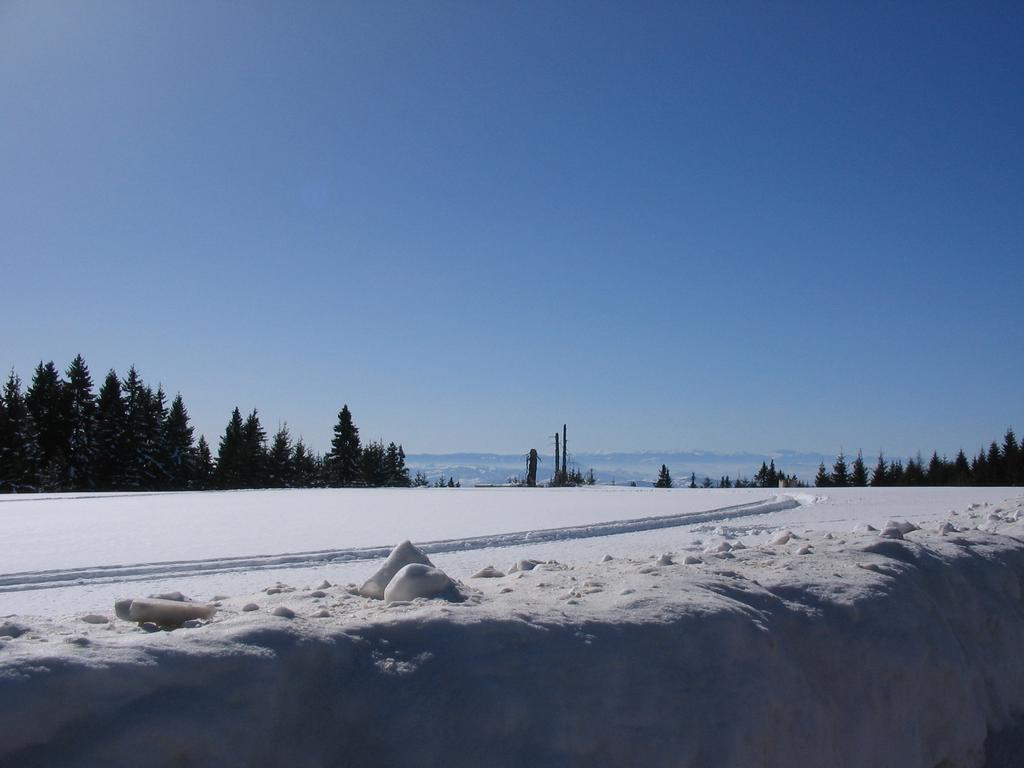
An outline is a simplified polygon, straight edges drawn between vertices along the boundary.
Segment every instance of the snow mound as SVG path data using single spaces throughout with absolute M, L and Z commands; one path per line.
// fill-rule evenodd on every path
M 186 602 L 156 598 L 136 598 L 128 602 L 127 609 L 128 620 L 136 622 L 152 622 L 160 626 L 170 626 L 181 625 L 188 621 L 197 619 L 208 620 L 213 617 L 217 610 L 215 606 L 207 604 Z M 115 605 L 115 612 L 119 617 L 123 617 L 125 601 L 118 601 Z
M 374 599 L 384 599 L 387 586 L 397 573 L 404 567 L 410 564 L 418 564 L 433 567 L 433 563 L 417 548 L 407 539 L 393 549 L 380 569 L 360 587 L 359 592 L 362 596 Z
M 417 563 L 413 563 L 403 567 L 394 577 L 388 585 L 384 594 L 385 602 L 409 601 L 419 598 L 431 598 L 438 597 L 453 590 L 454 584 L 450 578 L 442 571 L 436 568 Z
M 505 576 L 506 574 L 496 568 L 492 565 L 489 565 L 472 574 L 471 578 L 500 578 Z

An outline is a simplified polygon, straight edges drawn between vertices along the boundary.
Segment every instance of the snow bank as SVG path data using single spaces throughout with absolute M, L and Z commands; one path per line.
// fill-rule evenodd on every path
M 798 540 L 770 544 L 755 540 L 697 557 L 705 547 L 688 544 L 648 556 L 542 567 L 474 581 L 462 603 L 418 600 L 390 604 L 361 596 L 356 585 L 288 588 L 222 600 L 215 616 L 191 629 L 148 633 L 123 620 L 100 625 L 6 617 L 2 624 L 17 631 L 0 642 L 0 764 L 24 766 L 162 765 L 291 766 L 360 765 L 539 766 L 558 765 L 925 767 L 982 766 L 987 735 L 1011 725 L 1024 711 L 1024 527 L 1013 513 L 978 513 L 953 519 L 943 535 L 936 520 L 895 540 L 872 530 L 832 537 L 801 529 Z

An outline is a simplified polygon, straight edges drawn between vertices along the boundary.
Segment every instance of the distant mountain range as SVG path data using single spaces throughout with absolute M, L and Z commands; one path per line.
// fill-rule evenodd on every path
M 821 461 L 830 466 L 834 458 L 818 453 L 777 450 L 765 454 L 745 453 L 718 453 L 701 451 L 586 453 L 570 454 L 570 462 L 585 473 L 592 468 L 598 483 L 626 485 L 632 481 L 640 485 L 653 485 L 662 464 L 666 465 L 677 485 L 689 480 L 691 473 L 695 474 L 699 484 L 706 476 L 717 482 L 722 476 L 751 478 L 764 462 L 774 460 L 777 469 L 797 476 L 808 483 L 812 482 Z M 464 486 L 482 484 L 502 484 L 514 477 L 524 478 L 526 473 L 526 455 L 483 453 L 453 453 L 449 454 L 409 454 L 406 461 L 411 473 L 423 472 L 432 483 L 440 476 L 453 478 Z M 550 478 L 553 468 L 553 456 L 542 456 L 537 481 L 542 482 Z

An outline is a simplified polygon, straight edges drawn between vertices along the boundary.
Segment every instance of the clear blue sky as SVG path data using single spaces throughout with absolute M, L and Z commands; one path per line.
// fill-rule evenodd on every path
M 8 0 L 0 4 L 0 364 L 28 378 L 40 358 L 65 365 L 81 351 L 99 382 L 107 369 L 136 365 L 147 382 L 183 394 L 197 427 L 215 444 L 233 407 L 258 408 L 269 432 L 284 420 L 316 449 L 325 449 L 340 404 L 348 402 L 365 437 L 401 440 L 409 452 L 471 450 L 524 451 L 568 421 L 576 450 L 655 449 L 877 451 L 973 450 L 1011 425 L 1024 432 L 1024 5 L 1018 3 L 580 3 L 100 2 Z

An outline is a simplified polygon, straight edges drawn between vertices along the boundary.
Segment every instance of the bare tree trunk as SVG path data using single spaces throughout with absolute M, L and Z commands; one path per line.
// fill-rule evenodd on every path
M 558 433 L 555 433 L 555 458 L 553 482 L 554 485 L 560 485 L 560 446 Z
M 565 424 L 563 424 L 562 447 L 562 465 L 561 470 L 563 483 L 567 482 L 568 478 L 567 469 L 567 457 L 568 453 L 567 448 L 567 429 Z
M 536 449 L 530 448 L 528 463 L 527 484 L 528 487 L 535 487 L 538 461 L 538 453 Z

